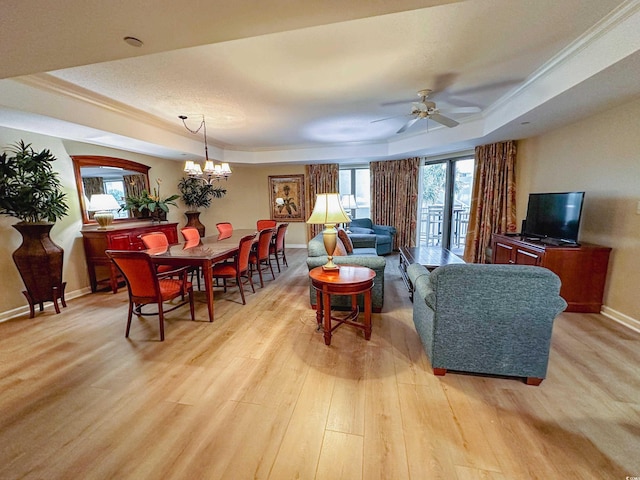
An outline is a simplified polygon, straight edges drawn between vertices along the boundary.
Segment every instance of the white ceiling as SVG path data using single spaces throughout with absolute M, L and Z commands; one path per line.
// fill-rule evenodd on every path
M 63 3 L 40 0 L 15 0 L 0 4 L 0 59 L 0 125 L 180 160 L 203 155 L 202 137 L 188 134 L 177 115 L 188 115 L 187 125 L 197 129 L 200 114 L 205 115 L 211 157 L 239 163 L 343 161 L 431 154 L 471 147 L 486 142 L 533 135 L 640 96 L 640 0 L 471 0 L 463 1 L 377 0 L 324 0 L 292 2 L 287 0 L 186 2 L 156 1 L 130 0 L 126 1 L 72 0 Z M 401 136 L 395 132 L 406 122 L 418 89 L 430 88 L 440 111 L 461 123 L 453 130 L 422 119 Z M 459 106 L 478 106 L 482 113 L 458 114 L 446 112 Z M 121 39 L 129 34 L 145 42 L 141 48 L 130 47 Z

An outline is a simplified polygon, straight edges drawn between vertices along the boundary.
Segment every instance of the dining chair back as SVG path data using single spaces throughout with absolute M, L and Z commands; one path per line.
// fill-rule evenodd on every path
M 185 227 L 180 230 L 186 243 L 184 247 L 189 248 L 194 247 L 199 245 L 201 240 L 200 234 L 198 230 L 194 227 Z M 194 266 L 190 268 L 191 276 L 192 283 L 195 274 L 197 280 L 198 290 L 201 290 L 200 275 L 200 266 Z
M 279 272 L 281 271 L 280 266 L 280 258 L 283 262 L 283 267 L 288 265 L 286 257 L 285 246 L 285 236 L 288 225 L 288 223 L 282 223 L 278 225 L 277 230 L 270 247 L 270 256 L 276 260 L 277 266 Z
M 266 228 L 275 228 L 277 224 L 278 223 L 274 220 L 266 219 L 260 219 L 262 220 L 257 220 L 256 224 L 258 232 L 259 231 L 261 231 Z
M 197 241 L 199 243 L 201 237 L 199 231 L 194 227 L 185 227 L 180 230 L 186 242 L 193 242 Z
M 272 228 L 263 228 L 258 235 L 258 240 L 251 252 L 249 259 L 250 267 L 250 275 L 253 276 L 253 268 L 255 266 L 259 275 L 261 287 L 264 287 L 262 272 L 264 270 L 270 269 L 274 280 L 275 278 L 271 262 L 270 254 L 269 253 L 273 235 L 275 230 Z
M 233 231 L 233 227 L 231 223 L 227 222 L 221 222 L 216 224 L 216 226 L 220 235 L 228 235 L 232 234 Z
M 161 232 L 150 232 L 139 236 L 144 245 L 146 249 L 168 247 L 169 243 L 168 239 L 165 233 Z M 175 267 L 171 265 L 161 265 L 156 265 L 156 269 L 157 273 L 162 274 L 175 270 Z
M 194 308 L 192 284 L 187 280 L 187 269 L 182 269 L 180 279 L 168 278 L 158 274 L 150 256 L 146 252 L 134 251 L 125 251 L 107 250 L 106 253 L 120 271 L 125 279 L 127 285 L 129 297 L 129 309 L 125 337 L 129 337 L 132 318 L 134 312 L 137 316 L 158 315 L 159 319 L 160 341 L 164 341 L 164 314 L 170 312 L 188 302 L 184 301 L 165 310 L 163 304 L 178 297 L 188 296 L 190 307 L 191 320 L 194 320 Z M 143 313 L 142 308 L 149 304 L 157 304 L 157 312 Z
M 243 278 L 247 278 L 255 294 L 255 290 L 249 270 L 249 258 L 253 242 L 255 238 L 256 234 L 251 235 L 243 236 L 240 240 L 237 254 L 234 257 L 233 262 L 223 262 L 215 264 L 212 269 L 212 274 L 214 279 L 222 279 L 225 293 L 227 288 L 226 280 L 231 278 L 235 279 L 241 295 L 243 305 L 246 304 L 243 285 Z

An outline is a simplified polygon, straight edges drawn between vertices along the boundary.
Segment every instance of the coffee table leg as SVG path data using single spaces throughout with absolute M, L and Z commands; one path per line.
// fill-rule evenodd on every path
M 324 339 L 326 345 L 330 345 L 331 341 L 331 315 L 330 294 L 326 293 L 322 295 L 323 299 L 323 303 L 324 325 Z
M 366 340 L 370 340 L 371 336 L 372 327 L 371 322 L 372 306 L 371 299 L 371 290 L 369 290 L 364 293 L 364 304 L 365 309 L 364 316 L 364 331 Z

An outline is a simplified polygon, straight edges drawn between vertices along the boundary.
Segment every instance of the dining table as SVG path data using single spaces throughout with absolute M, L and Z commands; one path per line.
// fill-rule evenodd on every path
M 237 254 L 241 237 L 255 234 L 254 243 L 257 239 L 257 231 L 253 229 L 237 229 L 228 234 L 223 234 L 203 237 L 197 240 L 174 244 L 168 246 L 144 250 L 151 258 L 154 263 L 165 265 L 200 267 L 204 280 L 206 299 L 208 309 L 209 321 L 213 323 L 214 315 L 213 266 L 217 263 L 233 257 Z

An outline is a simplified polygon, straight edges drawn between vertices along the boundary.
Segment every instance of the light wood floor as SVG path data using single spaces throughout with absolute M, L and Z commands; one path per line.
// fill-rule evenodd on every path
M 596 314 L 563 314 L 556 320 L 548 377 L 540 387 L 526 386 L 521 380 L 451 374 L 434 378 L 411 321 L 411 305 L 397 270 L 397 256 L 388 256 L 384 313 L 375 315 L 371 342 L 364 341 L 361 331 L 344 326 L 336 331 L 330 348 L 324 345 L 322 335 L 315 332 L 315 315 L 308 305 L 306 250 L 288 249 L 290 267 L 240 305 L 237 290 L 215 295 L 216 322 L 190 322 L 187 307 L 168 314 L 165 343 L 158 342 L 157 318 L 134 319 L 130 340 L 124 338 L 127 293 L 98 293 L 70 301 L 60 316 L 49 307 L 33 319 L 21 318 L 0 324 L 0 478 L 5 479 L 350 479 L 620 479 L 640 473 L 640 336 Z M 197 297 L 197 318 L 207 318 L 202 292 Z

